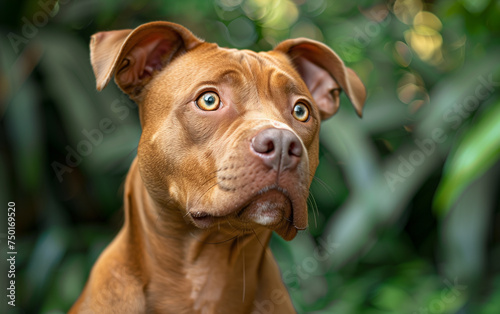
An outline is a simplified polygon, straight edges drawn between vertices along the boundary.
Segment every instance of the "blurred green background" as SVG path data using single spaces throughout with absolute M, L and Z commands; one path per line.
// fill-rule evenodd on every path
M 200 37 L 224 46 L 260 50 L 270 49 L 282 39 L 302 36 L 320 40 L 332 47 L 359 75 L 369 91 L 363 118 L 358 119 L 345 96 L 339 113 L 322 125 L 320 162 L 310 199 L 310 228 L 290 243 L 273 236 L 271 244 L 298 313 L 500 313 L 500 213 L 499 208 L 500 132 L 500 1 L 489 0 L 433 1 L 405 0 L 378 1 L 276 0 L 153 1 L 137 0 L 2 1 L 0 3 L 0 148 L 0 203 L 5 212 L 0 215 L 1 265 L 0 281 L 6 289 L 6 210 L 8 201 L 16 202 L 16 271 L 16 308 L 7 306 L 7 296 L 1 296 L 0 313 L 65 313 L 81 292 L 93 262 L 122 225 L 122 184 L 128 168 L 135 155 L 140 132 L 136 107 L 112 84 L 98 94 L 89 60 L 89 37 L 97 31 L 131 28 L 152 20 L 167 20 L 183 24 Z M 84 145 L 86 131 L 97 129 L 102 119 L 110 119 L 116 128 L 79 159 L 66 160 L 68 153 Z M 131 109 L 126 113 L 112 111 L 117 101 Z

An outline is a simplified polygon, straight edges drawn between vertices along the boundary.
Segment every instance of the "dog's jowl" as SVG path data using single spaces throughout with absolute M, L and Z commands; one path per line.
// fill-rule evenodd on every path
M 143 133 L 139 144 L 137 157 L 131 166 L 126 180 L 124 200 L 125 222 L 120 232 L 96 262 L 84 290 L 72 309 L 71 313 L 294 313 L 294 309 L 268 245 L 272 230 L 286 240 L 292 240 L 299 230 L 307 229 L 307 199 L 311 182 L 318 164 L 319 130 L 321 121 L 332 116 L 338 109 L 340 92 L 344 91 L 360 116 L 366 94 L 359 77 L 342 62 L 334 52 L 324 44 L 304 38 L 286 40 L 270 51 L 258 52 L 221 48 L 198 38 L 182 26 L 166 22 L 152 22 L 131 30 L 108 31 L 95 34 L 91 41 L 91 60 L 99 91 L 114 77 L 117 85 L 138 104 Z

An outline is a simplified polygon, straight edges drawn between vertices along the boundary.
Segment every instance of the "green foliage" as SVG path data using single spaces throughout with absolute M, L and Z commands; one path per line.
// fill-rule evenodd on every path
M 0 6 L 0 84 L 1 140 L 0 163 L 1 205 L 15 200 L 17 209 L 17 308 L 0 303 L 1 313 L 65 313 L 80 293 L 93 263 L 121 226 L 121 185 L 141 135 L 136 107 L 112 84 L 98 94 L 89 60 L 88 41 L 96 31 L 134 27 L 152 20 L 166 20 L 183 24 L 201 37 L 228 47 L 267 50 L 283 39 L 302 36 L 320 40 L 332 47 L 361 78 L 367 87 L 368 97 L 362 120 L 358 119 L 345 96 L 338 114 L 322 125 L 320 163 L 311 189 L 309 230 L 288 243 L 275 236 L 270 243 L 298 312 L 306 313 L 497 313 L 500 308 L 500 256 L 498 179 L 500 170 L 500 67 L 498 60 L 500 48 L 500 3 L 494 0 L 434 1 L 407 0 L 381 1 L 272 0 L 158 1 L 4 1 Z M 113 130 L 70 168 L 54 168 L 54 162 L 68 166 L 67 156 L 85 140 L 84 132 L 99 128 L 102 121 L 111 121 Z M 0 225 L 5 228 L 6 215 L 0 215 Z M 7 264 L 2 257 L 0 264 L 6 270 Z
M 436 203 L 437 209 L 444 208 L 450 208 L 457 199 L 459 195 L 463 193 L 464 188 L 468 186 L 496 163 L 500 158 L 500 102 L 497 102 L 483 113 L 478 122 L 471 126 L 470 131 L 465 134 L 455 153 L 449 157 L 449 165 L 445 168 L 444 177 L 436 198 Z

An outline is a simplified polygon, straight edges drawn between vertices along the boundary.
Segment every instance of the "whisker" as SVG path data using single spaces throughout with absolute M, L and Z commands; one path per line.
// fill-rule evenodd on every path
M 216 183 L 212 185 L 203 193 L 200 196 L 194 203 L 191 207 L 193 207 L 198 204 L 202 197 L 207 193 L 214 187 L 218 185 L 218 182 L 216 182 Z M 185 218 L 188 214 L 189 216 L 189 211 L 184 215 Z
M 231 225 L 230 220 L 229 221 L 228 217 L 224 217 L 226 222 L 227 222 L 230 227 L 237 231 L 240 231 L 238 229 Z
M 273 259 L 275 258 L 271 255 L 270 251 L 266 250 L 266 248 L 263 244 L 258 237 L 258 236 L 253 228 L 251 229 L 254 235 L 261 246 L 263 248 L 265 253 L 268 258 Z
M 319 216 L 319 209 L 316 202 L 313 194 L 311 193 L 309 193 L 309 195 L 307 199 L 307 201 L 311 206 L 312 211 L 316 229 L 317 227 L 317 216 Z
M 312 176 L 313 182 L 315 182 L 319 183 L 321 187 L 325 189 L 330 195 L 332 198 L 335 193 L 335 191 L 325 182 L 316 176 L 310 175 L 311 176 Z
M 246 292 L 246 274 L 245 257 L 245 251 L 243 246 L 241 250 L 242 252 L 242 258 L 243 276 L 243 290 L 242 301 L 244 304 Z M 238 248 L 239 246 L 239 238 L 238 236 L 237 240 Z
M 201 185 L 202 187 L 208 183 L 210 181 L 217 178 L 217 176 L 215 176 L 217 175 L 213 176 L 208 179 L 203 183 Z M 215 174 L 220 171 L 218 170 L 214 171 L 215 172 L 208 174 L 211 175 Z

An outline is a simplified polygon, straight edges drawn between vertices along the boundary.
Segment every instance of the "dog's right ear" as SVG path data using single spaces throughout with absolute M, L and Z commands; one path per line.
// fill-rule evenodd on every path
M 177 24 L 168 22 L 151 22 L 140 26 L 133 30 L 130 29 L 95 33 L 91 38 L 90 49 L 91 62 L 96 78 L 96 86 L 99 91 L 106 87 L 114 74 L 118 86 L 133 98 L 137 97 L 154 75 L 179 55 L 194 48 L 203 43 L 187 29 Z
M 358 115 L 362 117 L 362 111 L 366 97 L 366 90 L 362 82 L 355 72 L 351 69 L 346 67 L 338 55 L 326 45 L 317 41 L 304 38 L 286 40 L 277 45 L 274 50 L 285 53 L 290 59 L 308 87 L 320 110 L 322 121 L 335 114 L 338 109 L 340 100 L 339 96 L 340 90 L 343 90 L 351 101 Z

